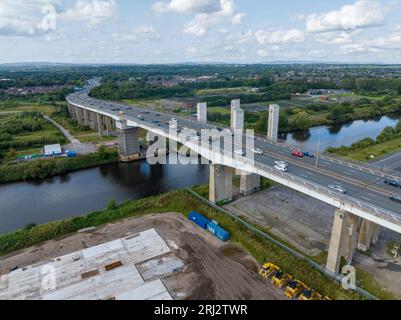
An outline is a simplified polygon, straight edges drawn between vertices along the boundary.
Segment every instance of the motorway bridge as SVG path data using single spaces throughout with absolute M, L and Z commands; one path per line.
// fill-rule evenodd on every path
M 335 215 L 327 265 L 329 271 L 338 273 L 342 255 L 351 263 L 355 248 L 368 251 L 371 245 L 378 241 L 380 227 L 384 227 L 401 234 L 401 204 L 390 200 L 390 196 L 401 195 L 400 189 L 384 184 L 385 177 L 401 179 L 395 172 L 385 172 L 377 168 L 348 162 L 320 155 L 316 166 L 316 158 L 296 158 L 291 155 L 291 147 L 256 135 L 252 150 L 244 143 L 246 139 L 234 143 L 234 150 L 242 149 L 246 154 L 260 148 L 263 154 L 254 154 L 254 161 L 249 161 L 244 157 L 226 155 L 222 151 L 211 148 L 210 143 L 193 140 L 182 140 L 179 135 L 173 134 L 169 123 L 174 118 L 178 128 L 189 128 L 198 132 L 202 129 L 217 129 L 216 125 L 208 123 L 203 119 L 199 121 L 178 116 L 126 105 L 120 103 L 90 98 L 89 93 L 93 84 L 84 90 L 70 95 L 66 98 L 71 116 L 81 124 L 86 124 L 99 131 L 100 135 L 115 133 L 119 136 L 121 157 L 127 160 L 136 159 L 141 152 L 138 139 L 138 130 L 142 128 L 154 134 L 182 144 L 210 161 L 210 200 L 216 203 L 232 199 L 233 188 L 232 177 L 235 172 L 247 173 L 241 175 L 241 193 L 246 195 L 260 189 L 260 177 L 262 176 L 307 195 L 325 202 L 337 208 Z M 280 172 L 273 167 L 276 160 L 286 161 L 289 165 L 289 172 Z M 331 189 L 328 185 L 340 185 L 347 190 L 346 195 Z M 205 118 L 205 104 L 198 105 L 198 119 Z M 238 122 L 234 114 L 232 121 Z

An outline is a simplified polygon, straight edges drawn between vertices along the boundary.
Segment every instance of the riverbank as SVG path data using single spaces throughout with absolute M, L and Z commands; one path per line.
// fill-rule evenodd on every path
M 178 190 L 158 196 L 127 202 L 114 209 L 90 213 L 82 217 L 77 217 L 23 229 L 16 232 L 0 236 L 0 255 L 7 255 L 13 252 L 54 239 L 61 239 L 76 232 L 81 229 L 96 226 L 100 226 L 127 218 L 140 217 L 149 214 L 158 214 L 168 212 L 178 212 L 186 214 L 193 210 L 201 212 L 210 218 L 219 221 L 219 224 L 231 233 L 231 240 L 235 243 L 239 244 L 246 250 L 260 263 L 270 260 L 279 262 L 280 266 L 297 278 L 304 281 L 324 295 L 328 295 L 335 299 L 361 299 L 358 295 L 350 291 L 343 290 L 340 286 L 324 276 L 308 264 L 285 252 L 279 247 L 263 238 L 254 234 L 238 222 L 205 204 L 184 190 Z
M 39 180 L 58 175 L 107 164 L 117 162 L 119 158 L 117 150 L 113 149 L 100 148 L 96 153 L 86 155 L 82 155 L 75 158 L 64 158 L 40 159 L 13 165 L 4 165 L 0 166 L 0 183 L 7 183 L 19 181 L 35 180 Z
M 354 160 L 361 161 L 362 162 L 385 157 L 401 149 L 401 120 L 395 128 L 391 127 L 386 127 L 376 139 L 366 138 L 354 143 L 350 146 L 342 146 L 338 148 L 329 148 L 327 151 L 330 153 L 334 154 Z

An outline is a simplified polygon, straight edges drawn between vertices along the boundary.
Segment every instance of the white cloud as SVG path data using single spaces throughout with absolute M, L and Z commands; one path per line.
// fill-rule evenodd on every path
M 169 1 L 159 1 L 153 5 L 153 11 L 160 14 L 165 13 L 171 12 L 182 13 L 205 13 L 218 11 L 220 7 L 219 1 L 213 0 L 171 0 Z
M 59 0 L 0 0 L 0 35 L 7 36 L 34 36 L 40 34 L 44 34 L 52 30 L 45 28 L 42 22 L 46 14 L 44 10 L 47 6 L 51 6 L 57 9 L 62 2 Z
M 387 37 L 382 37 L 374 38 L 370 40 L 366 41 L 366 46 L 367 46 L 373 49 L 392 50 L 401 50 L 401 32 L 399 31 L 398 31 Z
M 257 49 L 257 55 L 260 57 L 265 58 L 269 56 L 269 52 L 267 50 L 263 49 L 259 49 L 258 51 Z
M 118 18 L 117 9 L 117 5 L 115 0 L 77 0 L 74 6 L 62 14 L 62 18 L 73 21 L 81 21 L 86 23 L 87 25 L 92 26 L 102 23 L 109 20 L 114 20 Z
M 263 45 L 268 44 L 280 44 L 297 43 L 301 43 L 305 41 L 305 35 L 302 31 L 295 29 L 289 30 L 279 30 L 275 31 L 267 30 L 259 30 L 255 32 L 255 37 L 259 44 Z
M 306 27 L 308 32 L 322 32 L 342 30 L 354 30 L 360 28 L 364 28 L 382 25 L 385 19 L 384 14 L 385 9 L 378 1 L 364 0 L 359 0 L 353 4 L 344 6 L 338 10 L 333 11 L 320 14 L 315 13 L 307 16 L 306 19 Z
M 130 32 L 124 33 L 117 33 L 113 34 L 114 38 L 120 40 L 137 42 L 144 41 L 156 41 L 160 40 L 160 35 L 157 29 L 153 26 L 139 26 L 134 29 Z
M 361 32 L 361 28 L 353 31 L 336 31 L 330 32 L 320 33 L 315 36 L 315 39 L 319 42 L 326 44 L 336 44 L 340 45 L 349 44 L 353 42 L 353 37 L 357 35 Z
M 247 15 L 246 13 L 238 13 L 234 15 L 232 19 L 232 24 L 234 25 L 238 25 L 242 24 L 242 23 L 244 19 Z
M 153 11 L 159 14 L 168 13 L 170 12 L 183 14 L 196 13 L 193 19 L 185 24 L 183 30 L 184 34 L 188 34 L 198 36 L 203 36 L 214 26 L 224 21 L 230 20 L 231 24 L 236 25 L 240 25 L 247 14 L 236 12 L 234 0 L 171 0 L 169 1 L 158 1 L 153 7 Z

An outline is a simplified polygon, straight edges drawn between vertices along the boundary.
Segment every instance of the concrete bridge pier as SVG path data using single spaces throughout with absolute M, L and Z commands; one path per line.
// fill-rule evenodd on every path
M 240 191 L 241 195 L 246 196 L 247 196 L 253 193 L 260 191 L 261 187 L 261 178 L 259 175 L 255 174 L 248 174 L 244 172 L 243 171 L 241 175 L 240 186 Z
M 379 239 L 380 230 L 380 226 L 372 222 L 365 220 L 362 223 L 359 238 L 358 245 L 358 249 L 361 251 L 366 252 L 370 250 L 371 246 L 377 243 Z
M 334 220 L 331 238 L 327 260 L 326 269 L 336 274 L 339 274 L 341 259 L 343 257 L 347 260 L 347 264 L 351 264 L 357 244 L 360 224 L 360 218 L 347 212 L 336 210 Z
M 114 126 L 113 121 L 114 123 L 113 119 L 112 119 L 108 117 L 104 117 L 104 119 L 106 130 L 106 134 L 107 136 L 111 136 L 113 131 L 114 131 Z
M 119 146 L 120 158 L 121 162 L 127 162 L 134 161 L 138 159 L 140 155 L 139 132 L 140 129 L 137 127 L 128 127 L 125 122 L 118 122 L 116 123 L 119 142 L 120 148 Z
M 99 137 L 100 138 L 104 137 L 103 136 L 103 131 L 104 127 L 103 120 L 103 116 L 101 114 L 97 114 L 97 126 Z
M 211 164 L 210 167 L 209 192 L 209 200 L 214 203 L 218 203 L 224 201 L 232 201 L 233 197 L 233 184 L 232 180 L 233 176 L 233 169 L 222 165 L 215 164 Z
M 90 126 L 89 118 L 90 116 L 89 111 L 85 109 L 83 109 L 84 121 L 84 122 L 86 126 Z

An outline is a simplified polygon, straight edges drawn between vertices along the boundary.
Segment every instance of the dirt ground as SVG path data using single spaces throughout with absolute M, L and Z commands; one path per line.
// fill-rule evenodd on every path
M 10 269 L 17 266 L 21 267 L 39 264 L 64 255 L 143 231 L 154 227 L 173 251 L 175 255 L 184 262 L 184 270 L 162 280 L 172 297 L 177 300 L 185 299 L 204 300 L 208 299 L 217 300 L 273 300 L 284 299 L 282 292 L 264 281 L 257 275 L 258 265 L 254 259 L 240 247 L 230 243 L 224 243 L 192 223 L 180 214 L 174 213 L 151 215 L 139 218 L 128 219 L 118 223 L 107 225 L 92 232 L 77 234 L 61 239 L 44 243 L 1 258 L 0 263 L 0 275 L 8 273 Z
M 269 189 L 250 196 L 241 198 L 226 206 L 227 210 L 239 216 L 245 216 L 249 219 L 269 229 L 271 233 L 309 255 L 315 255 L 328 250 L 331 234 L 335 208 L 290 189 L 277 185 L 275 185 Z M 373 246 L 368 254 L 356 252 L 353 260 L 354 265 L 371 274 L 385 288 L 401 296 L 401 258 L 390 258 L 387 253 L 387 244 L 390 240 L 401 244 L 401 236 L 389 230 L 382 229 L 379 242 Z

